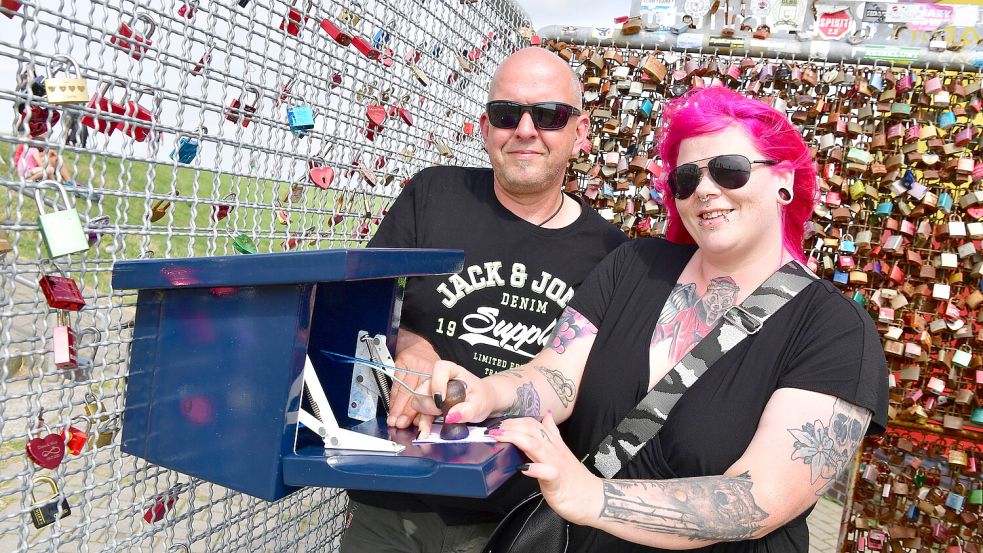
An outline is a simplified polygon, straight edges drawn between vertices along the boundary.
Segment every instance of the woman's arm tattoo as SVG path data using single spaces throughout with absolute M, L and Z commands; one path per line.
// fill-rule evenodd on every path
M 550 341 L 550 346 L 556 353 L 561 354 L 565 352 L 570 343 L 579 337 L 591 334 L 597 334 L 597 328 L 585 317 L 573 308 L 567 307 L 556 321 L 556 326 Z
M 550 385 L 565 408 L 574 400 L 576 394 L 576 387 L 572 379 L 567 378 L 558 370 L 540 366 L 536 366 L 535 369 L 539 371 Z
M 599 519 L 614 521 L 648 531 L 688 537 L 693 540 L 734 541 L 748 539 L 763 527 L 761 523 L 770 515 L 757 505 L 751 493 L 752 481 L 746 472 L 736 477 L 718 476 L 662 481 L 605 480 L 603 484 L 604 502 Z
M 540 397 L 532 383 L 528 383 L 519 387 L 516 391 L 516 399 L 510 408 L 501 415 L 503 416 L 517 416 L 540 417 Z
M 819 420 L 804 424 L 799 428 L 787 428 L 788 432 L 795 438 L 791 460 L 802 459 L 803 463 L 811 467 L 811 483 L 815 484 L 820 480 L 826 481 L 815 494 L 821 496 L 827 487 L 832 484 L 839 472 L 848 466 L 865 433 L 871 417 L 870 411 L 839 399 L 833 405 L 832 415 L 826 424 Z

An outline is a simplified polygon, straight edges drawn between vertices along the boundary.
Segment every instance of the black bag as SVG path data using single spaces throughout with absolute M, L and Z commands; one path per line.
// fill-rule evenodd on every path
M 565 553 L 568 547 L 569 533 L 569 523 L 554 512 L 543 497 L 541 492 L 537 492 L 512 509 L 498 525 L 490 537 L 484 549 L 484 553 Z
M 818 277 L 797 261 L 791 261 L 775 272 L 738 306 L 732 307 L 718 323 L 641 401 L 601 442 L 595 450 L 582 459 L 589 470 L 606 478 L 613 478 L 642 447 L 662 429 L 662 424 L 684 391 L 724 354 L 749 335 L 757 333 L 765 321 Z M 497 526 L 483 549 L 483 553 L 566 553 L 569 542 L 569 523 L 554 512 L 539 491 L 512 509 Z M 627 436 L 650 436 L 639 443 L 633 443 L 626 449 L 623 443 Z M 686 385 L 678 373 L 681 367 L 694 376 Z M 725 341 L 719 338 L 725 328 L 735 336 Z M 652 416 L 657 413 L 663 413 L 658 419 Z

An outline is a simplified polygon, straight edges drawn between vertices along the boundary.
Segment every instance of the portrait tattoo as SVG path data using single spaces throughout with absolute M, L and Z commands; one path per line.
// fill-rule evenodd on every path
M 516 391 L 516 399 L 512 405 L 502 416 L 525 416 L 538 418 L 540 415 L 540 396 L 531 383 L 527 383 L 519 387 Z
M 618 522 L 649 531 L 688 537 L 693 540 L 735 541 L 748 539 L 762 527 L 762 523 L 769 515 L 757 505 L 751 493 L 752 481 L 747 472 L 735 477 L 717 476 L 679 479 L 671 482 L 657 481 L 603 480 L 604 504 L 599 519 Z
M 550 348 L 559 354 L 564 353 L 571 342 L 577 338 L 583 336 L 597 333 L 597 328 L 585 317 L 573 308 L 567 307 L 556 321 L 556 326 L 550 341 Z
M 576 393 L 576 388 L 572 379 L 567 378 L 558 370 L 540 366 L 534 367 L 543 375 L 554 391 L 564 407 L 566 407 L 574 400 Z
M 803 463 L 811 467 L 811 483 L 815 484 L 821 480 L 825 481 L 816 494 L 821 496 L 827 487 L 832 484 L 839 472 L 849 465 L 855 451 L 863 438 L 870 420 L 870 411 L 838 399 L 834 404 L 832 415 L 826 424 L 819 420 L 804 424 L 799 428 L 790 428 L 786 430 L 795 438 L 791 460 L 801 459 Z
M 662 342 L 668 342 L 669 350 L 669 365 L 674 366 L 704 337 L 713 329 L 719 320 L 736 302 L 740 289 L 731 277 L 716 277 L 711 280 L 703 297 L 697 296 L 696 285 L 692 283 L 675 285 L 662 311 L 652 338 L 652 346 Z

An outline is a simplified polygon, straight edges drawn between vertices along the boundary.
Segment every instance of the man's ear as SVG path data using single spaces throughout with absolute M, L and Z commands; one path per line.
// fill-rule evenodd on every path
M 488 138 L 490 131 L 490 122 L 489 124 L 487 113 L 482 113 L 479 119 L 479 126 L 483 141 L 484 148 L 487 152 L 487 146 Z
M 570 153 L 571 157 L 578 157 L 580 154 L 582 146 L 584 141 L 589 140 L 590 124 L 590 119 L 588 115 L 583 114 L 578 117 L 576 129 L 576 133 L 577 137 Z

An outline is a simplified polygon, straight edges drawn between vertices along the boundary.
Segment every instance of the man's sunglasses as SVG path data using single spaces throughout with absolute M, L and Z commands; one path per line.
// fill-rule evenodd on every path
M 711 178 L 721 187 L 732 190 L 740 188 L 748 182 L 753 164 L 775 165 L 779 162 L 772 160 L 758 160 L 752 161 L 743 155 L 737 154 L 726 154 L 696 161 L 704 161 L 709 160 L 706 166 Z M 668 185 L 675 198 L 681 200 L 688 198 L 694 193 L 702 178 L 700 166 L 695 162 L 679 165 L 669 174 Z
M 533 123 L 538 130 L 556 130 L 564 128 L 567 124 L 570 117 L 580 115 L 580 110 L 568 104 L 557 102 L 543 102 L 532 104 L 524 104 L 503 100 L 495 100 L 487 103 L 486 110 L 489 122 L 494 128 L 513 129 L 518 126 L 524 112 L 529 112 Z

